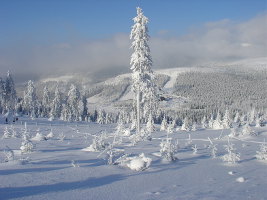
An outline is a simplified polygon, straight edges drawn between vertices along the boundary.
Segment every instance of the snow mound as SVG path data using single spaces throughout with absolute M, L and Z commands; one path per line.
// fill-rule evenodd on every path
M 36 137 L 31 138 L 32 141 L 41 141 L 46 140 L 45 136 L 43 134 L 39 133 L 38 133 L 34 136 Z
M 123 167 L 127 167 L 131 169 L 132 170 L 138 171 L 142 171 L 148 168 L 149 168 L 150 164 L 151 164 L 152 160 L 151 158 L 145 157 L 144 153 L 142 153 L 138 156 L 130 157 L 125 156 L 120 158 L 116 161 L 117 164 Z
M 243 177 L 238 177 L 236 180 L 236 181 L 241 183 L 245 182 L 245 178 Z
M 54 137 L 54 135 L 52 131 L 46 135 L 46 138 L 49 139 Z

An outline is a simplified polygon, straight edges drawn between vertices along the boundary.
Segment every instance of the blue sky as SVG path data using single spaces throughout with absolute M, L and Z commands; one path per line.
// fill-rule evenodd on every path
M 138 1 L 134 0 L 1 0 L 0 12 L 1 38 L 1 43 L 15 42 L 19 40 L 30 40 L 31 43 L 38 42 L 43 43 L 61 41 L 61 42 L 78 37 L 91 39 L 108 37 L 119 32 L 129 33 L 132 23 L 131 19 L 135 16 L 135 7 L 140 5 L 150 20 L 150 32 L 152 36 L 157 34 L 162 30 L 168 30 L 172 34 L 183 34 L 189 29 L 207 22 L 225 19 L 230 19 L 234 21 L 243 21 L 267 10 L 267 0 L 141 0 Z
M 136 14 L 136 7 L 139 6 L 143 9 L 144 13 L 150 20 L 149 26 L 152 50 L 156 68 L 167 67 L 176 67 L 181 65 L 190 64 L 191 56 L 187 53 L 179 60 L 169 60 L 177 56 L 169 54 L 162 56 L 158 49 L 163 44 L 174 51 L 181 52 L 172 44 L 177 44 L 190 52 L 195 48 L 196 41 L 203 41 L 202 45 L 196 48 L 211 48 L 203 38 L 210 37 L 215 41 L 210 43 L 215 50 L 225 44 L 217 44 L 213 47 L 216 40 L 232 40 L 239 37 L 242 31 L 249 30 L 259 24 L 261 30 L 256 30 L 248 36 L 243 34 L 240 43 L 244 46 L 253 46 L 251 42 L 260 43 L 254 41 L 253 37 L 265 35 L 266 21 L 267 0 L 0 0 L 0 66 L 1 72 L 9 68 L 21 75 L 27 71 L 34 73 L 33 77 L 38 77 L 46 73 L 40 69 L 50 65 L 59 73 L 67 72 L 71 73 L 74 66 L 80 69 L 93 69 L 99 67 L 103 71 L 113 71 L 100 59 L 96 59 L 97 52 L 89 48 L 104 50 L 118 48 L 118 52 L 127 52 L 127 54 L 115 57 L 123 61 L 111 63 L 110 67 L 120 69 L 124 66 L 128 67 L 129 53 L 128 36 L 133 23 L 132 19 Z M 232 57 L 244 57 L 252 52 L 243 49 L 240 54 Z M 195 58 L 195 62 L 207 61 L 206 54 Z M 252 56 L 262 56 L 262 51 L 265 45 L 252 50 L 260 53 Z M 69 64 L 62 61 L 70 57 L 78 62 Z M 190 42 L 181 38 L 191 37 Z M 60 52 L 53 49 L 60 47 Z M 85 58 L 88 54 L 93 59 Z M 226 50 L 233 47 L 222 47 Z M 20 73 L 18 68 L 23 69 Z M 170 38 L 175 39 L 173 43 Z M 164 60 L 168 60 L 167 64 Z

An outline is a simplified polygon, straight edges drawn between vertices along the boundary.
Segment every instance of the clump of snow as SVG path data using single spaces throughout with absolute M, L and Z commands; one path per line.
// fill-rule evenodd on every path
M 38 132 L 37 132 L 35 136 L 36 137 L 31 138 L 32 141 L 42 141 L 46 140 L 45 136 L 42 134 Z
M 49 139 L 54 137 L 54 135 L 52 131 L 52 130 L 46 135 L 46 139 Z
M 131 169 L 132 170 L 138 171 L 142 171 L 146 169 L 151 165 L 152 159 L 145 156 L 144 153 L 141 153 L 139 156 L 129 157 L 126 155 L 118 159 L 117 159 L 115 163 L 123 167 L 127 167 Z
M 245 182 L 245 178 L 243 177 L 239 177 L 235 180 L 240 183 L 241 183 Z

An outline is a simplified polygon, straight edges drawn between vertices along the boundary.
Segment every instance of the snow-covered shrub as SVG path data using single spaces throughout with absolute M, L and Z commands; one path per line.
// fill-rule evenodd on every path
M 256 157 L 258 160 L 262 160 L 267 161 L 267 145 L 264 139 L 264 144 L 263 142 L 260 146 L 260 151 L 257 151 Z
M 13 138 L 17 138 L 20 137 L 20 136 L 13 126 L 12 124 L 10 130 Z
M 33 151 L 34 146 L 32 142 L 26 139 L 23 139 L 20 149 L 22 154 L 27 153 L 29 153 Z
M 254 126 L 259 127 L 263 127 L 264 125 L 264 121 L 261 117 L 257 117 L 256 120 L 256 125 Z
M 7 145 L 5 150 L 4 148 L 5 159 L 3 160 L 6 162 L 13 161 L 14 159 L 14 154 L 13 150 L 11 150 Z
M 115 161 L 115 164 L 118 164 L 119 166 L 126 167 L 130 168 L 131 170 L 140 171 L 146 170 L 151 165 L 152 159 L 148 157 L 145 156 L 144 153 L 142 153 L 138 156 L 135 156 L 131 157 L 127 155 L 121 157 Z
M 64 133 L 63 132 L 59 134 L 58 137 L 58 138 L 60 141 L 64 141 L 66 137 Z
M 97 152 L 105 150 L 109 145 L 110 144 L 106 141 L 107 137 L 105 132 L 103 132 L 99 135 L 94 135 L 94 137 L 92 141 L 92 144 L 88 147 L 83 149 L 83 151 L 86 151 Z
M 197 154 L 198 149 L 196 144 L 192 145 L 193 154 Z
M 228 143 L 227 145 L 223 145 L 225 146 L 225 149 L 227 152 L 228 153 L 223 156 L 222 157 L 223 161 L 231 164 L 235 164 L 236 162 L 240 161 L 240 154 L 235 152 L 237 150 L 234 148 L 234 144 L 229 142 L 231 141 L 230 140 L 228 136 Z
M 217 150 L 218 150 L 216 146 L 218 145 L 216 143 L 215 145 L 209 137 L 208 137 L 210 144 L 209 146 L 208 144 L 208 149 L 210 149 L 210 154 L 212 158 L 216 158 L 217 156 Z
M 12 136 L 12 134 L 9 130 L 7 126 L 5 126 L 4 133 L 2 138 L 11 138 Z
M 191 138 L 191 133 L 190 135 L 189 133 L 188 138 L 185 144 L 185 147 L 191 147 L 192 143 L 193 142 Z
M 242 135 L 245 136 L 257 136 L 257 132 L 256 132 L 250 127 L 249 123 L 247 123 L 243 126 L 242 131 Z
M 232 137 L 238 137 L 239 135 L 238 129 L 236 128 L 231 128 L 230 130 L 230 134 L 227 136 Z
M 172 138 L 168 138 L 168 136 L 165 140 L 164 138 L 160 144 L 160 154 L 163 159 L 167 161 L 173 161 L 177 159 L 175 156 L 175 152 L 176 154 L 178 150 L 176 145 L 172 143 Z

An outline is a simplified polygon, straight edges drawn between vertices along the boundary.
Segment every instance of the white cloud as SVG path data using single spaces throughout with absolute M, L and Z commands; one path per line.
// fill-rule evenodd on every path
M 22 80 L 26 80 L 30 78 L 39 78 L 57 74 L 64 75 L 77 72 L 78 73 L 91 75 L 94 78 L 110 76 L 121 73 L 130 72 L 129 67 L 129 62 L 131 54 L 129 36 L 126 34 L 118 34 L 108 39 L 90 41 L 70 41 L 66 43 L 55 44 L 51 46 L 41 46 L 32 48 L 25 45 L 21 45 L 0 49 L 0 63 L 1 71 L 5 73 L 9 69 Z M 262 57 L 266 57 L 267 47 L 267 42 L 266 38 L 267 32 L 267 14 L 260 15 L 248 21 L 240 23 L 233 22 L 228 19 L 215 22 L 210 22 L 205 24 L 200 28 L 189 31 L 186 35 L 177 37 L 164 37 L 169 32 L 166 30 L 162 31 L 155 37 L 151 37 L 150 45 L 155 68 L 167 68 L 198 64 L 207 62 L 220 61 L 226 61 L 236 59 Z

